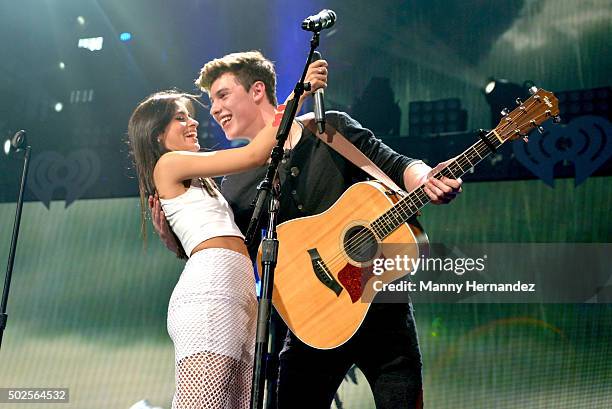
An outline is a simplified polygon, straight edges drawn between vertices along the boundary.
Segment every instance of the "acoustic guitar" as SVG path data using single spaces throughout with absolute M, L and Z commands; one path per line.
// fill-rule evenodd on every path
M 424 253 L 427 238 L 420 226 L 413 222 L 415 214 L 430 200 L 421 186 L 409 193 L 393 191 L 378 181 L 359 182 L 350 187 L 331 208 L 318 215 L 300 218 L 279 224 L 277 231 L 279 243 L 278 258 L 274 279 L 273 304 L 291 330 L 301 341 L 315 348 L 326 349 L 334 348 L 348 341 L 361 325 L 375 294 L 374 280 L 390 283 L 408 274 L 411 270 L 387 271 L 381 276 L 372 275 L 373 260 L 378 257 L 395 258 L 395 254 L 381 254 L 381 245 L 387 243 L 405 243 L 400 254 L 416 259 Z M 510 113 L 505 115 L 493 130 L 481 134 L 480 139 L 453 160 L 433 177 L 459 178 L 507 141 L 521 137 L 525 139 L 528 132 L 535 128 L 541 131 L 540 124 L 550 118 L 558 119 L 558 101 L 552 93 L 533 87 L 529 98 Z

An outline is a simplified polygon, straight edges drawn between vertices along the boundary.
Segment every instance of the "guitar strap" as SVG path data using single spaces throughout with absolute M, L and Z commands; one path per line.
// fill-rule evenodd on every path
M 337 152 L 355 165 L 374 178 L 380 181 L 396 192 L 404 192 L 404 189 L 401 188 L 364 154 L 333 127 L 327 122 L 325 128 L 325 134 L 319 134 L 318 132 L 313 113 L 308 113 L 298 118 L 310 131 Z

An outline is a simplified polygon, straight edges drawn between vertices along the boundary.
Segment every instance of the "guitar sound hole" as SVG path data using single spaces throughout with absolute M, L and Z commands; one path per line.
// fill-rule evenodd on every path
M 350 228 L 345 235 L 343 242 L 344 248 L 350 258 L 358 262 L 365 262 L 373 259 L 377 252 L 378 247 L 378 243 L 373 232 L 366 227 L 362 226 L 355 226 Z

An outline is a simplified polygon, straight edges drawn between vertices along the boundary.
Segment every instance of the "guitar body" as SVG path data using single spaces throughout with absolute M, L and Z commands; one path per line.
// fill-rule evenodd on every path
M 364 228 L 400 199 L 380 182 L 373 181 L 358 183 L 349 188 L 330 209 L 318 215 L 296 219 L 280 224 L 277 229 L 279 244 L 278 264 L 275 271 L 273 301 L 275 307 L 294 334 L 305 343 L 315 348 L 326 349 L 337 347 L 350 339 L 360 326 L 368 310 L 373 296 L 372 284 L 376 279 L 387 283 L 406 275 L 409 271 L 387 272 L 379 277 L 372 274 L 372 258 L 394 258 L 395 254 L 382 254 L 385 250 L 380 247 L 381 243 L 406 243 L 401 248 L 401 255 L 418 258 L 423 250 L 422 245 L 428 241 L 419 225 L 403 224 L 381 241 Z M 365 253 L 358 251 L 358 244 L 364 244 Z
M 331 208 L 321 214 L 289 221 L 278 226 L 279 251 L 274 280 L 273 303 L 293 333 L 305 343 L 315 348 L 328 349 L 342 345 L 358 330 L 381 283 L 389 283 L 407 274 L 410 270 L 396 271 L 384 270 L 381 276 L 372 275 L 373 260 L 394 259 L 396 255 L 415 259 L 426 252 L 427 237 L 418 225 L 408 222 L 430 200 L 422 185 L 404 196 L 399 196 L 378 181 L 356 183 L 346 191 Z M 481 134 L 479 140 L 461 154 L 452 159 L 432 177 L 457 179 L 507 141 L 523 137 L 550 118 L 558 122 L 559 107 L 557 98 L 550 92 L 532 86 L 531 97 L 511 112 L 490 132 Z

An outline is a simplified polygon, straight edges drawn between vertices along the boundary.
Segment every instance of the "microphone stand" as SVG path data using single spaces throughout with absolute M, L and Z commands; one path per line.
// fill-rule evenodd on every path
M 262 241 L 261 274 L 261 295 L 258 307 L 257 326 L 251 395 L 251 409 L 262 409 L 265 384 L 266 365 L 268 361 L 268 347 L 269 329 L 274 271 L 277 261 L 278 248 L 279 244 L 276 233 L 277 215 L 280 204 L 280 187 L 276 177 L 278 172 L 278 167 L 284 152 L 284 146 L 297 112 L 299 100 L 305 91 L 310 90 L 310 84 L 304 84 L 307 71 L 314 51 L 319 44 L 319 32 L 315 31 L 310 42 L 310 51 L 300 81 L 295 85 L 293 97 L 287 104 L 277 134 L 277 144 L 272 150 L 270 163 L 263 180 L 258 186 L 258 192 L 252 217 L 245 238 L 247 245 L 253 242 L 253 239 L 261 220 L 264 204 L 269 202 L 268 211 L 269 215 L 268 226 L 265 237 Z
M 9 254 L 7 267 L 4 285 L 0 307 L 0 349 L 2 344 L 2 340 L 8 317 L 6 311 L 14 261 L 23 205 L 24 191 L 27 179 L 29 165 L 29 161 L 31 153 L 31 146 L 27 145 L 25 148 L 24 160 L 16 211 Z

